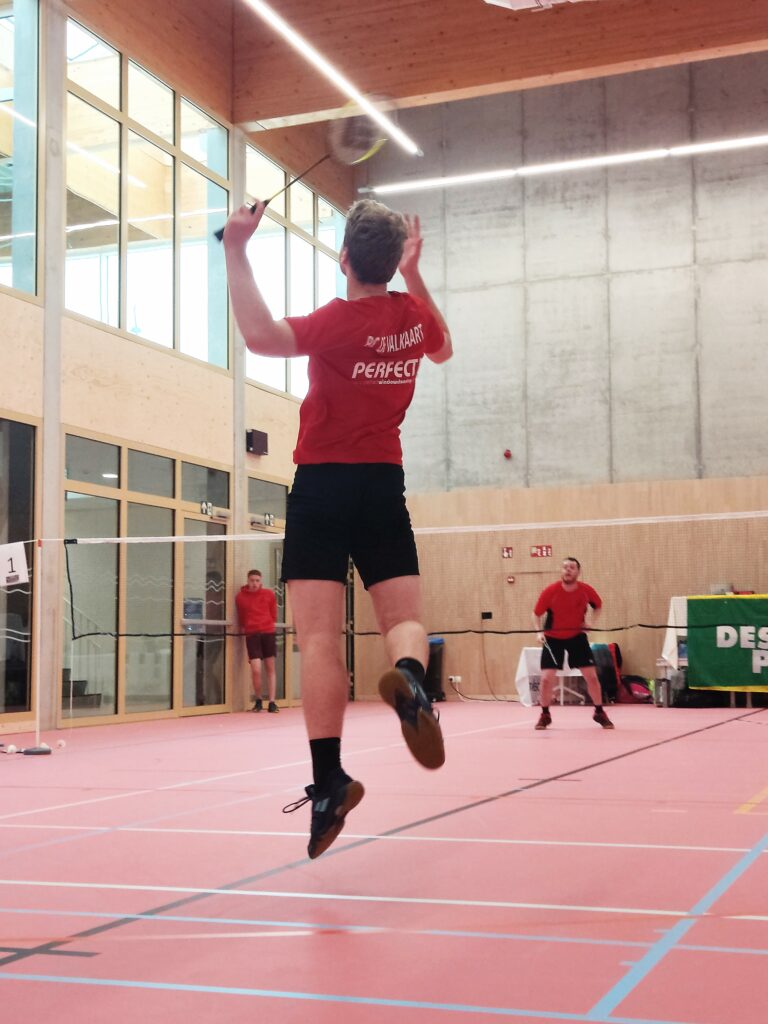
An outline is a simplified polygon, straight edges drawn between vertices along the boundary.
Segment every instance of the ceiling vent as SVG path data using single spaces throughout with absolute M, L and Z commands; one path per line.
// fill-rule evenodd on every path
M 547 9 L 552 7 L 557 4 L 567 3 L 594 2 L 594 0 L 485 0 L 486 3 L 515 11 L 527 9 Z

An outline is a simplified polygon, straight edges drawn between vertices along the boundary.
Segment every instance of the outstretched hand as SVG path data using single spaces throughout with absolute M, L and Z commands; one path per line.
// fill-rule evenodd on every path
M 420 231 L 420 221 L 418 216 L 404 215 L 406 225 L 408 233 L 398 268 L 404 278 L 417 271 L 423 243 Z
M 244 205 L 232 213 L 225 224 L 223 239 L 225 246 L 245 246 L 256 230 L 266 209 L 266 202 L 258 201 L 252 206 Z

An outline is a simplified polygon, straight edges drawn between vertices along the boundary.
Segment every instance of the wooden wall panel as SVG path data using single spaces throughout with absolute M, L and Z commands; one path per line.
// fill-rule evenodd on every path
M 104 434 L 144 447 L 160 446 L 166 450 L 185 455 L 195 462 L 230 464 L 232 457 L 233 420 L 232 377 L 192 358 L 185 358 L 150 343 L 130 342 L 123 336 L 72 317 L 63 319 L 62 352 L 62 422 L 89 433 Z
M 30 417 L 41 417 L 43 412 L 43 329 L 44 311 L 40 305 L 0 291 L 0 321 L 3 325 L 2 356 L 2 369 L 0 373 L 0 408 L 8 415 L 15 413 Z
M 263 475 L 270 479 L 278 478 L 288 483 L 292 481 L 294 472 L 293 453 L 298 433 L 299 419 L 299 403 L 252 385 L 246 385 L 245 401 L 246 429 L 256 429 L 268 434 L 269 455 L 263 456 L 247 455 L 247 471 L 256 476 Z
M 768 0 L 745 0 L 737 5 L 715 0 L 603 0 L 599 3 L 564 4 L 547 11 L 514 12 L 473 0 L 448 0 L 431 6 L 414 0 L 389 0 L 384 4 L 363 4 L 356 0 L 329 0 L 311 5 L 302 0 L 283 0 L 279 12 L 363 90 L 389 95 L 405 106 L 428 104 L 760 50 L 768 49 Z M 235 8 L 235 63 L 234 120 L 239 122 L 308 115 L 339 107 L 339 92 L 313 71 L 244 5 Z
M 625 659 L 625 672 L 651 677 L 662 647 L 664 630 L 621 627 L 666 624 L 670 597 L 708 592 L 714 583 L 732 584 L 738 589 L 768 592 L 768 518 L 559 527 L 533 526 L 479 532 L 418 534 L 424 594 L 424 620 L 428 631 L 445 637 L 444 675 L 461 675 L 463 692 L 481 697 L 515 696 L 514 678 L 521 647 L 536 645 L 532 632 L 498 636 L 491 631 L 532 631 L 531 611 L 542 588 L 558 578 L 561 559 L 573 554 L 583 563 L 583 579 L 595 586 L 604 600 L 603 631 L 592 635 L 593 642 L 619 642 Z M 693 515 L 709 512 L 768 510 L 768 477 L 743 480 L 689 481 L 588 488 L 498 492 L 463 492 L 463 509 L 453 493 L 410 499 L 414 521 L 426 526 L 428 519 L 445 525 L 454 509 L 453 527 L 494 521 L 494 501 L 519 513 L 507 515 L 506 523 L 557 522 L 574 510 L 573 492 L 578 490 L 579 519 L 640 516 Z M 356 645 L 356 687 L 361 697 L 373 696 L 384 659 L 380 638 L 360 638 Z M 367 598 L 358 588 L 355 625 L 358 632 L 376 629 Z M 530 546 L 552 544 L 551 558 L 531 558 Z M 651 508 L 643 498 L 643 492 L 664 498 Z M 513 558 L 502 558 L 502 547 L 513 547 Z M 483 622 L 480 612 L 491 611 L 493 619 Z

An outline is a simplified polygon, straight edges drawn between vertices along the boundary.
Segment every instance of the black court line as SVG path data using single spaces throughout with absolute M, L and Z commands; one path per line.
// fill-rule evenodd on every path
M 637 754 L 695 736 L 717 728 L 761 714 L 768 709 L 760 708 L 684 733 L 648 744 L 539 780 L 432 815 L 390 829 L 375 836 L 359 839 L 346 845 L 332 848 L 323 855 L 324 859 L 345 854 L 387 837 L 398 835 L 415 828 L 449 818 L 455 815 L 539 788 L 552 782 L 568 780 L 571 776 L 623 760 Z M 310 863 L 307 856 L 266 871 L 215 887 L 217 892 L 195 893 L 141 912 L 143 917 L 159 916 L 166 912 L 184 907 L 232 889 L 240 889 Z M 75 933 L 67 939 L 52 940 L 0 959 L 1 966 L 27 959 L 33 956 L 54 954 L 62 945 L 100 935 L 135 922 L 135 914 L 129 917 L 121 918 Z

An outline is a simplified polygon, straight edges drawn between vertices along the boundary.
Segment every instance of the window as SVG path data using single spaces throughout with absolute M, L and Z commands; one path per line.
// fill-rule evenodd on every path
M 115 714 L 117 698 L 117 639 L 107 634 L 116 632 L 118 627 L 118 546 L 113 543 L 83 545 L 69 545 L 67 551 L 67 577 L 64 588 L 65 615 L 62 696 L 62 711 L 64 718 Z M 111 538 L 118 535 L 118 500 L 68 490 L 65 496 L 64 530 L 68 538 Z
M 66 479 L 102 486 L 116 488 L 120 487 L 119 472 L 120 450 L 117 446 L 67 434 L 66 443 Z
M 228 134 L 225 129 L 202 111 L 182 98 L 181 103 L 181 147 L 184 153 L 194 158 L 197 162 L 214 171 L 223 177 L 228 177 Z
M 127 634 L 137 634 L 125 637 L 125 702 L 127 711 L 145 711 L 164 710 L 172 708 L 173 598 L 173 542 L 163 543 L 139 543 L 126 545 L 126 598 L 125 626 Z M 127 515 L 128 537 L 170 537 L 173 533 L 173 510 L 134 503 L 128 503 Z M 163 637 L 150 634 L 167 633 Z
M 128 229 L 126 325 L 129 332 L 169 347 L 173 347 L 173 158 L 162 149 L 133 132 L 128 133 Z
M 67 184 L 65 298 L 67 308 L 115 327 L 119 325 L 119 221 L 120 199 L 120 128 L 118 122 L 71 94 L 67 98 L 67 129 L 66 180 Z
M 289 239 L 290 303 L 290 315 L 300 316 L 309 314 L 315 307 L 314 266 L 315 251 L 312 245 L 297 235 L 292 234 Z M 308 358 L 303 356 L 290 359 L 289 367 L 289 392 L 296 397 L 303 398 L 308 390 Z
M 170 498 L 174 497 L 174 459 L 155 455 L 139 451 L 128 450 L 128 489 L 140 493 Z
M 263 200 L 273 196 L 277 192 L 283 188 L 287 181 L 285 171 L 272 161 L 258 152 L 252 147 L 246 146 L 246 183 L 245 190 L 248 201 L 252 203 L 258 199 Z M 270 203 L 270 209 L 275 213 L 281 216 L 285 215 L 286 194 L 283 192 Z
M 33 536 L 34 427 L 0 418 L 0 545 L 24 542 Z M 30 668 L 32 608 L 33 598 L 31 585 L 21 583 L 0 588 L 0 713 L 24 712 L 30 710 Z M 31 544 L 25 544 L 25 553 L 32 581 L 32 562 L 37 553 Z M 4 564 L 4 571 L 11 568 Z
M 70 80 L 114 108 L 120 108 L 120 54 L 74 21 L 67 22 L 67 75 Z
M 174 141 L 174 94 L 172 90 L 135 63 L 129 61 L 128 72 L 128 116 L 170 144 Z
M 325 200 L 318 196 L 318 238 L 329 248 L 337 252 L 342 248 L 345 225 L 345 218 L 343 214 Z
M 314 235 L 314 193 L 300 181 L 291 186 L 287 193 L 289 198 L 290 208 L 290 220 L 309 235 Z
M 218 508 L 229 508 L 229 474 L 223 471 L 185 462 L 182 466 L 182 500 L 198 504 L 204 502 L 209 503 Z
M 225 222 L 227 215 L 227 191 L 187 166 L 181 167 L 180 226 L 181 250 L 180 285 L 180 350 L 218 366 L 226 367 L 228 350 L 226 269 L 223 246 L 214 237 L 214 232 Z
M 38 4 L 25 0 L 11 0 L 0 7 L 0 75 L 3 81 L 0 96 L 0 283 L 31 294 L 36 293 L 37 190 L 38 54 Z
M 247 253 L 253 268 L 258 267 L 258 280 L 261 291 L 274 318 L 279 319 L 286 315 L 286 230 L 270 218 L 265 218 L 248 244 Z M 286 360 L 262 356 L 246 352 L 246 376 L 281 391 L 286 391 Z
M 286 486 L 254 478 L 248 478 L 248 511 L 250 515 L 271 515 L 284 520 L 286 516 L 288 487 Z
M 337 295 L 344 294 L 344 280 L 338 269 L 338 255 L 343 238 L 345 220 L 343 214 L 300 181 L 270 203 L 264 220 L 248 245 L 248 254 L 260 288 L 273 316 L 278 319 L 286 315 L 305 315 Z M 308 389 L 307 357 L 299 357 L 288 360 L 261 356 L 246 352 L 246 376 L 252 380 L 303 399 Z M 286 184 L 287 178 L 284 170 L 250 146 L 246 150 L 246 191 L 248 201 L 271 197 Z
M 70 19 L 68 23 L 67 180 L 67 230 L 66 305 L 68 310 L 226 369 L 229 363 L 229 308 L 222 246 L 213 240 L 213 233 L 225 221 L 229 205 L 228 161 L 229 131 L 134 61 L 127 61 L 125 96 L 120 93 L 122 55 Z

